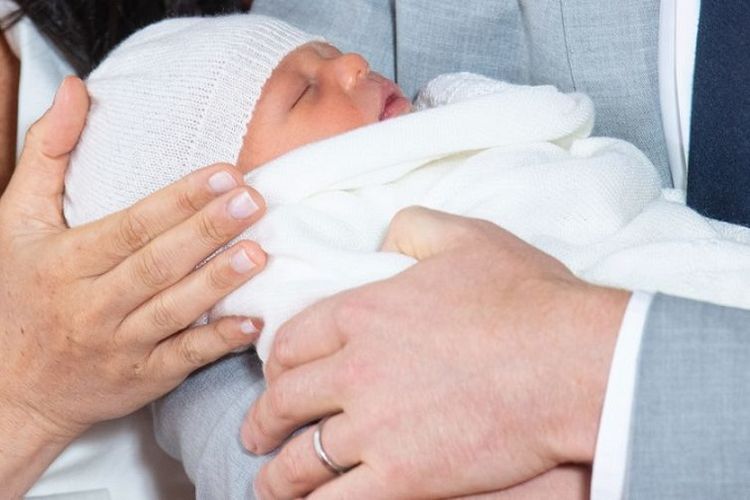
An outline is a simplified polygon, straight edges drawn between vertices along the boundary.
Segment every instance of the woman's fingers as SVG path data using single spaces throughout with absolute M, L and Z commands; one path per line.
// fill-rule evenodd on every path
M 69 155 L 74 148 L 84 127 L 89 105 L 89 98 L 83 82 L 79 78 L 70 77 L 65 79 L 59 89 L 53 105 L 29 130 L 20 159 L 5 196 L 12 205 L 19 210 L 18 216 L 13 218 L 16 224 L 48 228 L 63 229 L 62 209 L 62 195 L 64 187 L 64 180 L 69 161 Z
M 236 236 L 261 217 L 263 205 L 259 195 L 249 188 L 238 188 L 210 203 L 207 207 L 176 227 L 164 233 L 99 279 L 102 285 L 111 290 L 127 290 L 119 304 L 120 312 L 129 312 L 181 280 L 192 271 L 194 267 L 218 248 Z M 215 292 L 212 288 L 203 293 Z
M 95 249 L 82 264 L 90 275 L 99 275 L 113 268 L 118 264 L 147 245 L 162 234 L 199 213 L 211 202 L 230 191 L 245 185 L 240 172 L 229 164 L 217 164 L 197 171 L 137 203 L 129 208 L 87 225 L 77 228 L 70 233 L 69 239 L 82 248 Z M 262 205 L 262 200 L 256 192 L 252 194 L 258 205 Z M 218 245 L 207 252 L 217 249 Z
M 281 450 L 259 473 L 254 484 L 255 490 L 260 498 L 286 499 L 301 498 L 337 476 L 323 464 L 316 454 L 313 443 L 316 426 L 311 426 L 287 443 Z M 359 462 L 359 452 L 357 448 L 357 440 L 352 426 L 346 414 L 342 413 L 332 417 L 326 421 L 320 437 L 324 451 L 334 463 L 343 467 L 353 466 Z
M 150 363 L 158 372 L 163 379 L 172 381 L 172 385 L 169 389 L 177 385 L 195 370 L 215 361 L 236 350 L 248 346 L 257 340 L 262 324 L 257 320 L 231 317 L 222 319 L 204 326 L 196 327 L 169 338 L 157 346 L 149 358 Z
M 241 435 L 243 443 L 250 452 L 257 454 L 265 454 L 278 447 L 292 432 L 306 424 L 342 410 L 336 399 L 338 384 L 335 376 L 338 372 L 339 357 L 334 356 L 308 364 L 285 373 L 273 382 L 249 410 L 242 425 Z
M 264 268 L 267 257 L 255 243 L 244 241 L 225 251 L 176 285 L 164 291 L 144 304 L 127 317 L 121 326 L 121 331 L 126 333 L 132 341 L 136 340 L 148 350 L 158 343 L 190 325 L 219 300 L 232 292 L 258 273 Z

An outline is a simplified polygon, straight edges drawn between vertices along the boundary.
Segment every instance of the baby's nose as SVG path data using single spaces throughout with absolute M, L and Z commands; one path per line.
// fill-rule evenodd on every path
M 334 63 L 337 78 L 339 79 L 340 84 L 344 89 L 349 90 L 353 88 L 360 80 L 368 75 L 370 71 L 369 63 L 359 54 L 349 53 L 337 57 Z

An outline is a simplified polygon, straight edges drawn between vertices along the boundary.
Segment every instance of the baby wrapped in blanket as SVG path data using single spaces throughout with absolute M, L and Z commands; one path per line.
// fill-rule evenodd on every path
M 369 70 L 367 64 L 281 22 L 251 15 L 209 19 L 172 20 L 147 28 L 124 43 L 87 80 L 93 104 L 85 132 L 74 155 L 66 185 L 65 212 L 70 224 L 80 225 L 126 207 L 193 170 L 217 162 L 235 163 L 246 173 L 247 182 L 266 197 L 268 214 L 241 237 L 257 241 L 271 256 L 265 271 L 207 312 L 210 318 L 233 315 L 264 318 L 265 326 L 256 350 L 262 359 L 267 358 L 275 332 L 285 320 L 324 296 L 397 274 L 415 263 L 410 257 L 378 251 L 392 216 L 403 207 L 419 205 L 494 222 L 557 258 L 586 280 L 631 289 L 655 290 L 740 307 L 750 307 L 750 231 L 708 220 L 686 208 L 678 191 L 662 191 L 655 168 L 633 145 L 614 139 L 589 137 L 594 119 L 593 103 L 583 94 L 562 94 L 552 87 L 521 87 L 469 74 L 442 75 L 425 86 L 412 113 L 395 85 Z M 236 498 L 249 494 L 255 459 L 243 453 L 237 435 L 249 398 L 263 386 L 259 370 L 248 366 L 250 353 L 220 362 L 189 380 L 157 407 L 157 427 L 162 445 L 183 461 L 201 497 Z

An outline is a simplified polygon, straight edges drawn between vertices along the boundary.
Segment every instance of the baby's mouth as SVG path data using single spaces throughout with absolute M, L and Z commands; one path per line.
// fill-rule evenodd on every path
M 410 103 L 405 97 L 397 85 L 389 80 L 384 80 L 382 85 L 383 93 L 383 103 L 379 121 L 383 121 L 408 113 L 411 109 Z

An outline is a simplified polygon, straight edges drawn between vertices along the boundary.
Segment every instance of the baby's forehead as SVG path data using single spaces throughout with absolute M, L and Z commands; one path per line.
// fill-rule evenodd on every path
M 314 64 L 322 60 L 335 58 L 343 54 L 340 50 L 327 42 L 321 41 L 313 41 L 298 47 L 285 56 L 279 63 L 264 86 L 259 104 L 267 98 L 273 99 L 276 95 L 283 95 L 292 90 L 288 86 L 297 81 L 303 81 L 308 69 Z
M 343 53 L 335 46 L 326 41 L 316 40 L 300 46 L 291 52 L 280 62 L 279 67 L 283 68 L 296 63 L 302 63 L 306 61 L 320 59 L 331 59 L 339 56 Z

